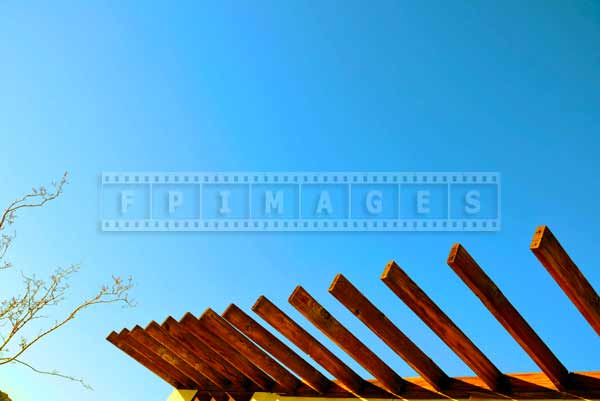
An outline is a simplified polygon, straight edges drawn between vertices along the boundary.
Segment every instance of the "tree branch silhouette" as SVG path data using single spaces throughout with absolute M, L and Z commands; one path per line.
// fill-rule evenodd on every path
M 129 292 L 133 287 L 133 281 L 130 276 L 127 280 L 113 276 L 110 284 L 104 285 L 92 296 L 81 301 L 64 316 L 50 323 L 43 324 L 39 321 L 47 322 L 49 318 L 46 313 L 53 307 L 60 305 L 67 298 L 69 287 L 69 278 L 80 270 L 80 264 L 74 264 L 66 268 L 59 268 L 46 280 L 39 279 L 34 275 L 21 274 L 23 287 L 21 293 L 0 301 L 0 366 L 11 364 L 20 364 L 39 374 L 50 375 L 77 382 L 90 390 L 91 386 L 82 379 L 61 373 L 56 370 L 47 371 L 35 367 L 22 359 L 25 353 L 47 336 L 62 328 L 85 310 L 96 305 L 119 303 L 126 307 L 136 304 L 129 298 Z M 16 212 L 22 209 L 40 207 L 61 196 L 69 174 L 65 173 L 59 182 L 53 182 L 51 191 L 43 186 L 32 189 L 31 193 L 25 195 L 9 204 L 0 217 L 0 270 L 10 269 L 14 266 L 4 259 L 8 251 L 17 234 L 3 234 L 8 227 L 13 225 L 17 216 Z M 25 329 L 37 328 L 37 333 L 29 337 L 24 335 Z

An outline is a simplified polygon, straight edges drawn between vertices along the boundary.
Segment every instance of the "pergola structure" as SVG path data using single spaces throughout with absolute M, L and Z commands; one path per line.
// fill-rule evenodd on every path
M 600 399 L 600 372 L 575 373 L 567 369 L 463 247 L 456 243 L 449 253 L 448 264 L 540 368 L 541 372 L 517 374 L 502 373 L 423 290 L 393 260 L 386 267 L 380 279 L 477 375 L 473 377 L 450 377 L 348 280 L 342 274 L 336 275 L 328 291 L 421 376 L 414 378 L 402 378 L 299 285 L 288 300 L 305 318 L 374 377 L 365 380 L 267 298 L 261 295 L 252 308 L 254 312 L 332 376 L 332 381 L 240 308 L 232 304 L 220 315 L 209 308 L 199 318 L 189 313 L 178 321 L 169 316 L 161 325 L 153 321 L 145 328 L 138 326 L 109 334 L 108 340 L 175 388 L 171 400 L 200 401 L 247 401 L 253 397 L 256 401 L 297 400 L 302 397 L 341 398 L 430 400 L 435 399 Z M 600 298 L 546 225 L 536 229 L 530 248 L 542 264 L 597 333 L 600 334 Z

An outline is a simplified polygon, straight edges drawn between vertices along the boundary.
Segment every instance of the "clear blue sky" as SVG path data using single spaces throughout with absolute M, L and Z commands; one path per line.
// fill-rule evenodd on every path
M 0 387 L 18 401 L 41 399 L 48 401 L 166 399 L 170 387 L 104 340 L 109 331 L 192 312 L 199 314 L 209 305 L 220 312 L 232 301 L 247 310 L 259 294 L 265 294 L 300 321 L 305 321 L 285 303 L 295 285 L 301 283 L 402 375 L 415 374 L 325 291 L 336 272 L 344 272 L 450 375 L 467 375 L 471 373 L 378 279 L 387 261 L 393 258 L 438 302 L 503 372 L 539 370 L 444 263 L 451 244 L 460 240 L 465 245 L 571 371 L 599 370 L 600 348 L 598 338 L 527 248 L 536 225 L 549 224 L 594 286 L 600 290 L 600 271 L 597 256 L 600 128 L 600 4 L 593 1 L 556 1 L 433 1 L 423 2 L 297 1 L 141 3 L 116 1 L 31 3 L 3 2 L 0 6 L 0 180 L 2 205 L 38 184 L 47 183 L 69 169 L 72 179 L 62 198 L 42 210 L 29 210 L 18 219 L 18 236 L 10 257 L 17 270 L 2 275 L 2 298 L 15 292 L 19 270 L 46 276 L 57 266 L 81 261 L 84 268 L 74 281 L 70 304 L 94 291 L 113 274 L 133 275 L 138 285 L 133 294 L 140 305 L 131 311 L 108 307 L 92 310 L 30 352 L 26 359 L 38 366 L 84 377 L 96 388 L 92 393 L 70 383 L 36 375 L 22 367 L 0 367 Z M 98 176 L 103 171 L 298 171 L 499 171 L 502 175 L 503 229 L 497 233 L 128 233 L 103 233 L 98 230 Z

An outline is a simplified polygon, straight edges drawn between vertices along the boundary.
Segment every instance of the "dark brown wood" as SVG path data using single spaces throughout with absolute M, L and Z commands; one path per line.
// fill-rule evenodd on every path
M 252 363 L 230 344 L 221 338 L 217 337 L 195 317 L 189 313 L 181 319 L 180 324 L 188 331 L 235 367 L 253 382 L 257 385 L 260 391 L 271 391 L 275 382 L 266 374 Z
M 355 336 L 334 317 L 321 305 L 301 286 L 297 286 L 289 298 L 289 303 L 293 306 L 308 320 L 363 367 L 374 376 L 374 377 L 385 389 L 393 394 L 401 394 L 405 381 L 371 350 Z
M 132 338 L 142 344 L 153 353 L 161 358 L 170 365 L 175 368 L 189 378 L 195 383 L 197 389 L 213 389 L 217 390 L 218 388 L 203 375 L 198 372 L 189 364 L 149 335 L 144 329 L 136 325 L 130 333 Z
M 332 382 L 271 333 L 235 305 L 231 304 L 223 313 L 223 317 L 231 324 L 253 341 L 299 376 L 304 381 L 319 393 L 324 393 L 331 387 Z
M 456 243 L 451 249 L 447 262 L 448 264 L 473 292 L 534 361 L 550 379 L 558 389 L 563 390 L 569 387 L 569 372 L 510 302 L 470 255 L 464 247 Z
M 402 358 L 434 388 L 439 391 L 448 383 L 449 379 L 439 366 L 433 361 L 399 329 L 365 296 L 342 274 L 338 274 L 329 288 L 329 292 Z
M 535 255 L 565 293 L 571 300 L 596 332 L 600 336 L 600 298 L 594 289 L 573 261 L 547 226 L 540 226 L 536 229 L 531 243 L 530 248 Z
M 410 278 L 393 260 L 386 267 L 381 277 L 383 282 L 416 314 L 482 379 L 492 391 L 507 392 L 506 382 L 504 376 L 497 368 L 456 325 L 427 295 L 417 284 L 413 282 Z
M 232 365 L 191 333 L 180 325 L 174 318 L 168 317 L 161 325 L 167 332 L 191 351 L 197 359 L 205 361 L 213 369 L 225 377 L 232 383 L 236 384 L 251 391 L 255 391 L 259 390 L 252 382 Z
M 193 400 L 194 401 L 210 401 L 212 400 L 212 396 L 207 392 L 198 392 Z
M 136 339 L 129 330 L 124 329 L 121 333 L 122 341 L 134 349 L 141 354 L 150 359 L 152 364 L 165 373 L 181 382 L 185 385 L 184 389 L 193 389 L 197 387 L 193 380 L 182 373 L 173 366 L 164 360 L 152 350 L 147 347 Z
M 379 310 L 342 275 L 337 276 L 329 291 L 385 342 L 423 375 L 417 378 L 400 378 L 383 362 L 300 287 L 290 296 L 290 302 L 336 343 L 375 375 L 375 379 L 364 380 L 305 330 L 264 297 L 259 298 L 253 310 L 338 379 L 331 381 L 271 333 L 235 306 L 228 308 L 221 317 L 209 309 L 200 320 L 188 313 L 179 323 L 170 317 L 160 326 L 152 321 L 145 330 L 138 326 L 133 329 L 110 334 L 106 339 L 174 387 L 196 391 L 196 401 L 249 401 L 256 390 L 287 396 L 337 398 L 428 400 L 469 399 L 495 399 L 502 398 L 519 400 L 564 399 L 572 400 L 600 399 L 600 372 L 569 373 L 464 248 L 457 244 L 451 251 L 447 262 L 491 312 L 542 369 L 544 373 L 502 374 L 433 301 L 392 261 L 386 268 L 381 279 L 479 376 L 449 378 Z M 531 244 L 534 253 L 596 331 L 600 334 L 600 298 L 548 228 L 543 226 L 537 229 Z M 400 379 L 402 386 L 401 395 L 391 394 L 400 391 L 391 389 Z M 303 378 L 301 382 L 287 371 L 286 367 Z M 283 372 L 287 379 L 272 380 Z
M 197 358 L 191 350 L 183 343 L 174 338 L 164 329 L 157 323 L 153 321 L 145 328 L 145 332 L 162 346 L 166 348 L 186 363 L 200 375 L 213 383 L 216 387 L 224 390 L 232 387 L 232 383 L 209 364 L 202 359 Z
M 176 320 L 169 316 L 161 325 L 172 336 L 188 348 L 193 353 L 196 358 L 204 361 L 211 366 L 211 368 L 218 372 L 226 378 L 232 383 L 237 384 L 249 390 L 253 390 L 251 381 L 222 357 L 201 341 L 198 340 L 194 335 L 183 328 Z
M 600 372 L 588 372 L 584 373 L 573 373 L 571 378 L 573 385 L 567 392 L 558 392 L 552 382 L 542 373 L 513 374 L 505 376 L 512 390 L 511 399 L 520 400 L 553 399 L 577 400 L 586 399 L 600 399 Z M 402 395 L 403 399 L 416 400 L 449 399 L 498 399 L 498 394 L 491 392 L 479 377 L 460 377 L 458 378 L 451 378 L 449 383 L 442 393 L 436 392 L 432 386 L 422 378 L 405 378 L 406 386 Z M 168 382 L 173 379 L 166 377 L 166 372 L 179 373 L 175 369 L 145 347 L 126 336 L 128 330 L 123 330 L 121 334 L 111 334 L 109 340 L 129 354 L 148 354 L 149 357 L 134 358 L 147 367 L 155 364 L 155 370 L 151 370 Z M 321 396 L 331 398 L 346 398 L 355 396 L 334 385 L 329 391 Z M 293 395 L 310 397 L 316 395 L 310 388 L 299 387 Z M 247 401 L 251 393 L 227 393 L 235 400 Z M 169 383 L 180 389 L 196 389 L 193 383 L 187 387 L 179 383 Z M 203 397 L 210 392 L 201 389 L 198 393 L 199 401 L 207 401 Z M 127 346 L 128 342 L 140 347 L 142 353 Z M 381 394 L 370 398 L 395 398 L 390 395 Z M 158 364 L 148 361 L 150 357 L 158 359 Z M 372 388 L 378 386 L 378 382 L 373 382 Z
M 211 397 L 211 400 L 214 401 L 229 401 L 229 395 L 223 392 L 212 392 L 210 393 Z
M 353 393 L 360 394 L 365 386 L 365 381 L 356 373 L 344 363 L 328 349 L 305 330 L 265 297 L 261 296 L 251 309 L 293 343 L 335 377 L 336 377 L 343 386 Z
M 132 358 L 175 388 L 184 389 L 190 389 L 194 385 L 191 381 L 186 383 L 185 379 L 177 378 L 172 377 L 163 367 L 156 364 L 151 357 L 145 355 L 129 345 L 121 338 L 129 333 L 125 330 L 120 335 L 113 331 L 107 338 L 107 340 Z
M 200 323 L 210 330 L 214 334 L 230 344 L 234 345 L 237 350 L 255 365 L 266 373 L 278 383 L 284 390 L 292 392 L 300 385 L 300 381 L 293 375 L 246 337 L 227 322 L 226 320 L 211 309 L 207 309 L 199 319 Z

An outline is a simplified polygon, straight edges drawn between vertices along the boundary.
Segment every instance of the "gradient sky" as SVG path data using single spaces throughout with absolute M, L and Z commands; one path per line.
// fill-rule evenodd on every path
M 325 291 L 336 273 L 343 272 L 450 375 L 470 375 L 469 369 L 377 279 L 387 262 L 394 258 L 442 307 L 503 372 L 538 371 L 535 365 L 444 263 L 452 242 L 462 242 L 571 371 L 599 370 L 600 348 L 597 336 L 528 249 L 535 226 L 548 223 L 593 285 L 600 290 L 600 272 L 597 251 L 600 137 L 600 4 L 593 1 L 555 1 L 425 1 L 336 1 L 180 2 L 176 4 L 108 1 L 86 2 L 1 2 L 0 7 L 0 183 L 0 204 L 6 204 L 35 185 L 48 183 L 68 170 L 72 177 L 63 197 L 44 208 L 22 212 L 15 227 L 19 234 L 9 256 L 16 270 L 2 273 L 2 299 L 18 291 L 20 270 L 46 277 L 55 267 L 81 261 L 83 269 L 73 281 L 68 306 L 93 293 L 113 275 L 135 276 L 138 308 L 101 307 L 91 310 L 29 352 L 25 359 L 39 367 L 84 377 L 95 390 L 12 366 L 0 367 L 0 388 L 17 401 L 42 399 L 46 401 L 165 400 L 171 388 L 104 339 L 110 331 L 190 312 L 199 314 L 209 306 L 220 312 L 232 301 L 247 311 L 259 294 L 265 294 L 296 319 L 305 322 L 285 301 L 296 284 L 301 284 L 404 377 L 415 373 Z M 99 175 L 103 171 L 499 171 L 502 175 L 502 231 L 495 233 L 106 233 L 98 230 Z M 364 375 L 363 370 L 332 346 L 337 354 Z

